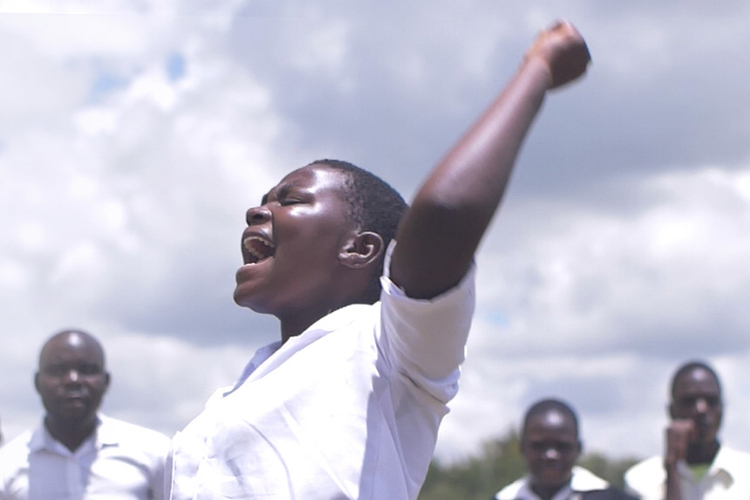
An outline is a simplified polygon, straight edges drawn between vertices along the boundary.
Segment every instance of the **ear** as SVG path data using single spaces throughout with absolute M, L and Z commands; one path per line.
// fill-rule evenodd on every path
M 36 390 L 37 393 L 40 393 L 40 388 L 39 390 L 40 385 L 39 380 L 40 375 L 38 371 L 36 371 L 34 377 L 34 386 Z
M 341 263 L 348 268 L 357 269 L 365 268 L 378 261 L 385 250 L 384 246 L 384 242 L 381 236 L 374 232 L 362 232 L 354 236 L 341 251 L 338 258 Z
M 668 412 L 670 419 L 671 420 L 675 420 L 675 415 L 674 402 L 670 402 L 670 403 L 667 407 Z
M 104 384 L 104 388 L 105 393 L 106 391 L 109 387 L 111 380 L 111 376 L 109 372 L 105 370 L 104 374 L 105 378 Z

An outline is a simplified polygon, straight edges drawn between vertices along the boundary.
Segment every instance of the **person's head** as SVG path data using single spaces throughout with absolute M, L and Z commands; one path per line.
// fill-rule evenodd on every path
M 242 251 L 244 264 L 237 273 L 237 285 L 234 296 L 238 304 L 260 312 L 273 314 L 281 318 L 291 315 L 307 314 L 319 317 L 333 309 L 353 303 L 373 303 L 379 298 L 379 280 L 386 246 L 395 235 L 397 225 L 406 207 L 404 200 L 394 189 L 374 175 L 351 164 L 335 160 L 319 160 L 288 174 L 264 196 L 260 206 L 248 210 L 246 216 L 248 226 L 242 236 Z
M 526 461 L 533 489 L 546 497 L 553 493 L 570 481 L 572 469 L 581 452 L 582 446 L 579 436 L 577 415 L 569 405 L 557 399 L 544 399 L 531 406 L 524 417 L 521 439 L 521 451 Z
M 672 420 L 683 419 L 692 420 L 694 425 L 689 439 L 691 444 L 709 444 L 715 442 L 722 421 L 723 407 L 722 391 L 719 379 L 715 371 L 706 363 L 698 361 L 691 361 L 679 367 L 672 378 L 670 394 L 669 415 Z
M 82 330 L 64 330 L 50 337 L 42 348 L 39 357 L 39 365 L 34 379 L 35 387 L 46 411 L 45 421 L 50 429 L 62 433 L 75 433 L 93 426 L 96 420 L 96 413 L 109 384 L 110 376 L 105 370 L 105 359 L 102 347 L 94 337 Z

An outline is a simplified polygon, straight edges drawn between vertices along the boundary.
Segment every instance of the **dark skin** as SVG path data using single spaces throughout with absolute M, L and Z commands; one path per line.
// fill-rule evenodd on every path
M 531 417 L 524 428 L 521 444 L 521 451 L 526 461 L 530 477 L 531 489 L 543 500 L 549 500 L 562 488 L 570 482 L 572 469 L 581 452 L 582 447 L 575 422 L 569 415 L 554 409 L 551 409 L 541 414 Z
M 236 302 L 257 312 L 273 314 L 280 320 L 283 341 L 300 333 L 329 312 L 353 303 L 364 303 L 373 269 L 384 249 L 382 237 L 374 233 L 360 231 L 347 217 L 348 206 L 340 194 L 343 189 L 345 177 L 341 172 L 322 165 L 312 165 L 293 171 L 265 195 L 260 206 L 248 210 L 246 217 L 248 225 L 242 236 L 243 265 L 237 272 L 237 284 L 234 295 Z M 262 258 L 273 247 L 273 256 Z
M 103 349 L 97 340 L 85 332 L 77 331 L 64 331 L 50 338 L 41 350 L 38 370 L 34 378 L 35 387 L 41 398 L 46 411 L 44 422 L 45 426 L 52 436 L 73 452 L 95 431 L 97 418 L 96 414 L 110 382 L 110 375 L 105 371 Z
M 547 92 L 580 77 L 591 60 L 585 43 L 573 26 L 567 23 L 558 23 L 541 33 L 527 54 L 517 73 L 486 111 L 427 177 L 400 225 L 396 237 L 398 243 L 391 260 L 391 279 L 412 298 L 432 298 L 454 287 L 468 271 L 480 241 L 505 192 L 516 157 Z M 360 302 L 386 248 L 378 234 L 362 232 L 346 218 L 340 187 L 344 177 L 321 166 L 308 166 L 294 172 L 268 193 L 261 205 L 247 211 L 248 228 L 243 235 L 243 266 L 238 270 L 235 302 L 258 312 L 273 314 L 280 318 L 282 340 L 298 335 L 313 323 L 330 312 L 346 305 Z
M 723 404 L 720 386 L 713 374 L 703 368 L 697 367 L 679 376 L 675 381 L 669 413 L 672 420 L 666 431 L 665 467 L 667 475 L 667 499 L 672 500 L 682 500 L 676 463 L 683 460 L 690 464 L 712 464 L 720 446 L 717 435 L 723 417 Z

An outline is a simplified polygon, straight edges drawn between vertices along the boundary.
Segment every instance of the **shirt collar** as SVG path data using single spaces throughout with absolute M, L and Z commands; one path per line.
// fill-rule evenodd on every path
M 744 473 L 745 471 L 739 471 L 735 470 L 735 463 L 732 459 L 732 450 L 723 445 L 721 445 L 705 477 L 716 477 L 720 475 L 725 475 L 727 479 L 730 483 L 734 483 L 736 475 Z M 692 478 L 693 475 L 687 463 L 682 461 L 678 463 L 678 467 L 681 471 L 681 474 Z
M 531 477 L 527 475 L 522 485 L 514 496 L 514 500 L 540 500 L 540 497 L 533 490 L 531 486 Z M 563 500 L 569 498 L 573 492 L 569 483 L 556 492 L 552 499 L 553 500 Z
M 224 397 L 230 394 L 242 385 L 245 381 L 260 365 L 280 348 L 282 344 L 280 340 L 279 340 L 259 348 L 251 359 L 246 365 L 242 373 L 232 388 L 228 390 L 222 390 L 221 395 Z
M 605 481 L 587 470 L 579 466 L 574 466 L 572 470 L 571 481 L 554 494 L 551 500 L 563 500 L 573 498 L 574 493 L 581 493 L 596 490 L 602 490 L 608 488 L 609 484 Z M 526 474 L 523 483 L 513 497 L 517 500 L 539 500 L 539 496 L 531 489 L 531 476 Z
M 301 334 L 290 338 L 282 345 L 279 340 L 259 349 L 245 368 L 241 377 L 231 390 L 221 389 L 221 397 L 227 396 L 236 391 L 247 381 L 259 379 L 272 371 L 290 357 L 300 350 L 332 332 L 345 329 L 346 325 L 356 322 L 368 314 L 372 314 L 373 307 L 379 307 L 379 302 L 373 305 L 365 304 L 352 304 L 333 311 L 317 321 Z M 210 401 L 214 400 L 213 396 Z
M 44 423 L 44 418 L 41 423 L 33 432 L 29 442 L 29 449 L 31 453 L 43 450 L 68 449 L 50 434 Z M 81 445 L 81 448 L 87 442 L 94 440 L 94 444 L 97 450 L 107 446 L 114 446 L 118 445 L 120 440 L 116 433 L 111 432 L 110 426 L 106 425 L 102 425 L 108 418 L 101 414 L 98 414 L 96 427 L 92 435 L 87 438 Z

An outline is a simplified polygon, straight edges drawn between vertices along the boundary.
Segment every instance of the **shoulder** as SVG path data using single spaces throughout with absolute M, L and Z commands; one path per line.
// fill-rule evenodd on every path
M 750 453 L 743 451 L 741 451 L 726 445 L 721 445 L 719 453 L 722 455 L 735 459 L 739 460 L 746 461 L 750 460 Z
M 609 483 L 585 468 L 578 466 L 574 466 L 572 471 L 571 486 L 574 491 L 585 492 L 585 491 L 602 490 L 610 487 Z
M 498 500 L 513 500 L 519 498 L 519 492 L 526 486 L 527 482 L 526 477 L 522 477 L 510 484 L 501 489 L 495 496 L 494 498 Z
M 140 446 L 151 449 L 169 449 L 170 438 L 160 432 L 138 425 L 110 417 L 100 415 L 99 417 L 101 422 L 99 431 L 105 439 L 113 439 L 129 445 Z
M 627 493 L 634 493 L 646 498 L 658 497 L 661 493 L 661 489 L 665 479 L 666 475 L 663 465 L 663 458 L 657 455 L 642 461 L 634 465 L 624 473 L 624 479 Z
M 586 469 L 579 466 L 574 466 L 571 484 L 574 491 L 580 492 L 583 500 L 634 500 L 636 498 L 624 492 L 620 489 L 612 486 L 605 480 Z
M 735 473 L 745 474 L 750 467 L 750 453 L 749 453 L 731 448 L 723 444 L 715 460 L 715 466 L 722 467 Z
M 649 458 L 637 463 L 629 468 L 625 473 L 625 478 L 638 478 L 644 476 L 652 476 L 655 474 L 664 474 L 663 463 L 662 464 L 663 458 L 658 455 Z

